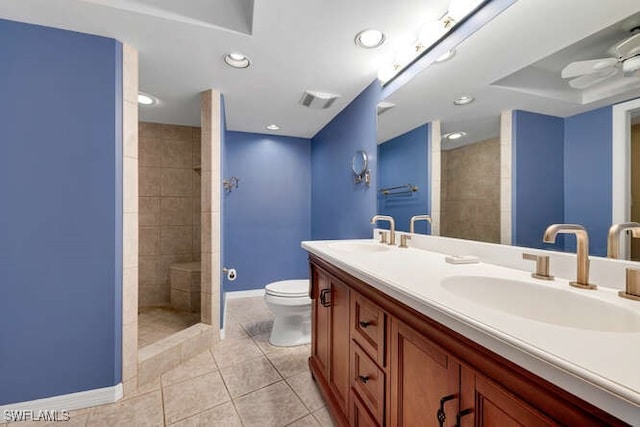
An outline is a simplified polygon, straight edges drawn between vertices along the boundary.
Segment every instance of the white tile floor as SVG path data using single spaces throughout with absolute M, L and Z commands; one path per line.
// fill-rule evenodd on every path
M 158 380 L 139 389 L 136 394 L 116 403 L 79 411 L 72 411 L 70 422 L 51 424 L 57 426 L 225 426 L 266 427 L 271 426 L 330 426 L 334 425 L 308 369 L 309 345 L 290 348 L 280 348 L 269 345 L 268 339 L 273 317 L 267 309 L 262 297 L 229 300 L 225 340 L 215 346 L 211 351 L 203 353 L 168 372 Z M 46 423 L 14 423 L 9 426 L 33 426 L 44 427 Z

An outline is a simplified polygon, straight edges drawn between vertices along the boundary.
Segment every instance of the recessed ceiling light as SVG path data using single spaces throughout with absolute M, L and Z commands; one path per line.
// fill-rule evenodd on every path
M 471 103 L 475 101 L 475 98 L 471 96 L 462 96 L 452 102 L 456 105 L 466 105 Z
M 275 124 L 271 124 L 265 127 L 268 129 L 274 131 L 279 130 L 282 128 L 279 125 Z
M 381 31 L 373 29 L 367 29 L 358 33 L 355 38 L 355 42 L 357 46 L 368 49 L 374 48 L 378 47 L 383 44 L 386 38 L 384 34 Z
M 457 132 L 452 132 L 444 135 L 445 138 L 451 140 L 456 140 L 461 138 L 465 136 L 466 134 L 465 132 L 459 131 Z
M 435 63 L 441 63 L 447 61 L 451 59 L 455 56 L 456 52 L 456 50 L 454 49 L 452 49 L 447 52 L 439 57 L 435 60 Z
M 245 55 L 235 52 L 237 53 L 230 53 L 224 56 L 224 60 L 228 65 L 237 68 L 245 68 L 249 67 L 250 63 L 249 59 Z
M 140 92 L 139 91 L 138 98 L 138 103 L 141 105 L 152 105 L 158 102 L 156 98 L 144 93 Z

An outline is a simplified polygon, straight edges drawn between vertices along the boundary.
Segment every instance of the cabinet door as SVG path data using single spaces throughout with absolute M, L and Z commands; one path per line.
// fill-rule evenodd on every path
M 353 427 L 377 427 L 380 425 L 372 416 L 367 409 L 365 404 L 361 402 L 357 394 L 353 393 L 351 397 L 350 426 Z
M 459 364 L 440 348 L 410 327 L 395 319 L 391 319 L 390 375 L 391 381 L 390 403 L 391 425 L 407 427 L 454 426 L 459 408 Z
M 315 363 L 325 378 L 328 378 L 329 369 L 330 341 L 330 308 L 328 301 L 331 291 L 331 283 L 329 277 L 316 268 L 311 269 L 313 273 L 312 284 L 313 282 L 312 295 L 312 357 Z
M 556 425 L 555 423 L 517 397 L 513 395 L 487 379 L 479 375 L 474 375 L 475 404 L 474 423 L 471 423 L 472 419 L 470 415 L 463 425 L 488 426 L 514 427 L 519 426 L 535 427 L 540 426 L 552 426 Z M 471 388 L 464 384 L 466 380 L 467 376 L 463 375 L 463 390 Z
M 328 381 L 344 413 L 348 414 L 349 382 L 350 384 L 349 365 L 349 352 L 350 348 L 349 325 L 349 309 L 350 305 L 349 296 L 349 288 L 339 280 L 331 279 L 330 306 L 330 341 L 329 352 L 330 356 Z

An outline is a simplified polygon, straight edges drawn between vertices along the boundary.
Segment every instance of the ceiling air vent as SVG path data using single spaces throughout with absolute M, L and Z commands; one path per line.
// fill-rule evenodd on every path
M 389 110 L 395 107 L 395 104 L 390 102 L 389 102 L 384 101 L 377 104 L 377 115 L 380 115 Z
M 326 109 L 330 107 L 339 96 L 333 94 L 307 90 L 305 92 L 300 100 L 300 104 L 306 107 L 314 109 Z

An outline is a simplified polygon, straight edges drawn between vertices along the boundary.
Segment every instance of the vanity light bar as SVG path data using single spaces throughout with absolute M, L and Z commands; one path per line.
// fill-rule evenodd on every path
M 476 12 L 485 1 L 481 0 L 451 0 L 447 13 L 438 19 L 425 23 L 420 30 L 417 40 L 408 45 L 403 47 L 397 52 L 393 61 L 381 67 L 378 73 L 378 78 L 383 85 L 389 82 L 420 57 L 442 41 L 448 33 L 464 20 Z M 452 57 L 456 50 L 452 50 L 440 57 L 441 62 Z M 451 54 L 447 59 L 447 54 Z

